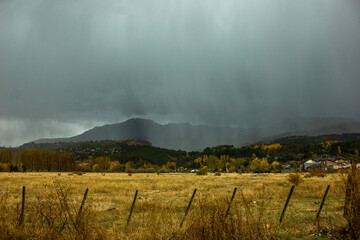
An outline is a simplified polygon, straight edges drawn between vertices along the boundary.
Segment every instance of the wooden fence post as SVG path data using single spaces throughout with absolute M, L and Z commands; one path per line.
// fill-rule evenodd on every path
M 82 202 L 77 215 L 76 220 L 76 225 L 78 225 L 81 215 L 83 207 L 85 203 L 86 198 L 89 190 L 87 187 L 82 201 Z
M 314 221 L 318 221 L 319 217 L 325 201 L 327 195 L 330 187 L 330 185 L 328 185 L 326 189 L 321 203 L 316 215 L 316 220 Z
M 280 225 L 282 221 L 287 208 L 289 202 L 292 195 L 293 191 L 295 187 L 293 184 L 291 188 L 285 204 L 280 218 Z
M 195 187 L 195 189 L 189 203 L 184 216 L 181 222 L 180 226 L 181 228 L 183 224 L 190 208 L 193 200 L 197 190 Z
M 229 214 L 230 208 L 236 193 L 237 189 L 235 186 L 233 193 L 228 207 L 225 214 L 225 218 L 227 218 L 228 214 Z
M 19 223 L 18 223 L 20 227 L 23 224 L 24 220 L 24 215 L 25 199 L 25 186 L 23 186 L 22 191 L 22 202 L 21 213 L 19 219 Z
M 132 214 L 133 210 L 136 200 L 138 194 L 138 190 L 136 190 L 133 202 L 131 208 L 127 221 L 127 226 L 129 224 Z

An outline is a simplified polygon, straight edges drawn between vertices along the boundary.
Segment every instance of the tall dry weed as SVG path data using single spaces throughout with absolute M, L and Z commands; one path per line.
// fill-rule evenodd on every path
M 173 239 L 178 229 L 178 222 L 174 221 L 176 217 L 171 206 L 168 209 L 159 202 L 155 204 L 150 208 L 150 206 L 141 206 L 137 207 L 137 211 L 143 211 L 141 216 L 141 220 L 135 221 L 135 219 L 128 225 L 122 226 L 120 225 L 113 229 L 112 237 L 116 239 Z
M 302 176 L 298 173 L 291 173 L 290 175 L 289 173 L 288 180 L 289 182 L 296 186 L 298 186 L 302 181 L 303 183 L 303 179 Z
M 315 168 L 314 168 L 310 170 L 308 174 L 305 175 L 305 178 L 309 178 L 314 177 L 324 178 L 326 176 L 327 172 L 327 171 L 321 169 Z
M 0 239 L 97 239 L 105 237 L 106 233 L 96 220 L 89 204 L 85 204 L 80 215 L 79 213 L 80 202 L 73 200 L 75 196 L 71 191 L 71 185 L 67 183 L 55 182 L 45 187 L 45 190 L 41 196 L 38 196 L 34 199 L 26 199 L 25 204 L 24 222 L 20 227 L 18 221 L 19 209 L 6 193 L 1 199 L 0 204 L 1 217 L 0 218 Z
M 253 207 L 241 192 L 241 204 L 234 204 L 231 208 L 232 213 L 226 219 L 225 214 L 229 202 L 222 200 L 218 200 L 210 202 L 202 202 L 197 210 L 194 210 L 185 225 L 184 231 L 177 235 L 176 239 L 246 239 L 250 240 L 267 239 L 272 239 L 272 235 L 269 229 L 263 221 L 262 217 L 263 213 L 255 213 L 257 209 L 263 209 L 263 207 L 257 208 Z
M 348 223 L 349 234 L 352 239 L 360 239 L 360 170 L 356 166 L 356 162 L 357 161 L 353 160 L 351 169 L 348 175 L 346 186 L 346 192 L 344 212 L 344 216 Z
M 230 213 L 226 218 L 225 214 L 230 202 L 229 199 L 218 198 L 202 199 L 192 204 L 190 212 L 187 216 L 182 227 L 180 227 L 180 221 L 182 220 L 184 212 L 179 215 L 175 205 L 167 208 L 158 201 L 159 206 L 153 205 L 152 210 L 148 209 L 142 216 L 142 220 L 130 223 L 129 226 L 119 226 L 118 231 L 114 232 L 115 238 L 122 239 L 163 239 L 184 240 L 182 239 L 201 240 L 244 239 L 246 240 L 271 239 L 275 238 L 270 229 L 264 222 L 262 217 L 264 214 L 257 211 L 265 211 L 261 201 L 255 206 L 252 199 L 246 198 L 241 192 L 237 198 L 237 203 L 233 202 L 230 209 Z M 141 211 L 141 206 L 136 210 Z

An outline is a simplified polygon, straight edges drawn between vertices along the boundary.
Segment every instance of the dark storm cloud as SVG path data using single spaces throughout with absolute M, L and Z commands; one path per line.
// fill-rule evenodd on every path
M 0 101 L 1 145 L 16 144 L 39 137 L 72 135 L 97 123 L 119 122 L 133 116 L 147 117 L 162 122 L 185 122 L 240 126 L 261 125 L 284 118 L 298 116 L 338 116 L 360 119 L 357 104 L 360 100 L 358 92 L 360 88 L 360 6 L 357 0 L 342 1 L 334 0 L 278 0 L 172 1 L 166 0 L 144 1 L 136 0 L 126 1 L 108 0 L 104 1 L 42 0 L 5 0 L 0 2 Z

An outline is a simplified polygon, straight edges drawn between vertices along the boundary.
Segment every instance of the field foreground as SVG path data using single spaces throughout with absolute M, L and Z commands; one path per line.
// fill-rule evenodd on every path
M 288 180 L 289 174 L 229 174 L 198 176 L 194 174 L 134 174 L 130 176 L 124 173 L 88 173 L 81 175 L 69 173 L 0 173 L 0 225 L 1 239 L 110 239 L 260 239 L 332 239 L 339 228 L 344 228 L 346 224 L 343 213 L 345 195 L 344 178 L 341 174 L 328 174 L 324 177 L 303 178 L 302 182 L 296 186 L 281 225 L 279 219 L 292 184 Z M 330 188 L 319 221 L 315 221 L 316 213 L 328 184 Z M 21 212 L 22 186 L 26 186 L 24 220 L 21 225 L 19 219 Z M 197 190 L 189 212 L 181 228 L 180 225 L 195 187 Z M 139 190 L 130 223 L 126 225 L 136 189 Z M 238 189 L 227 218 L 224 217 L 235 186 Z M 80 216 L 79 211 L 86 187 L 89 190 L 84 207 Z

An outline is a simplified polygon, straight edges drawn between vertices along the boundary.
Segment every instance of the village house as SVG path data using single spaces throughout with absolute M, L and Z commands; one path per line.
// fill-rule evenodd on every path
M 304 171 L 309 171 L 309 170 L 314 168 L 326 170 L 330 170 L 341 169 L 350 168 L 351 165 L 349 160 L 342 158 L 312 158 L 304 160 L 300 164 L 300 168 Z
M 280 171 L 283 173 L 290 173 L 295 170 L 289 165 L 291 164 L 283 164 L 282 167 L 283 169 Z

